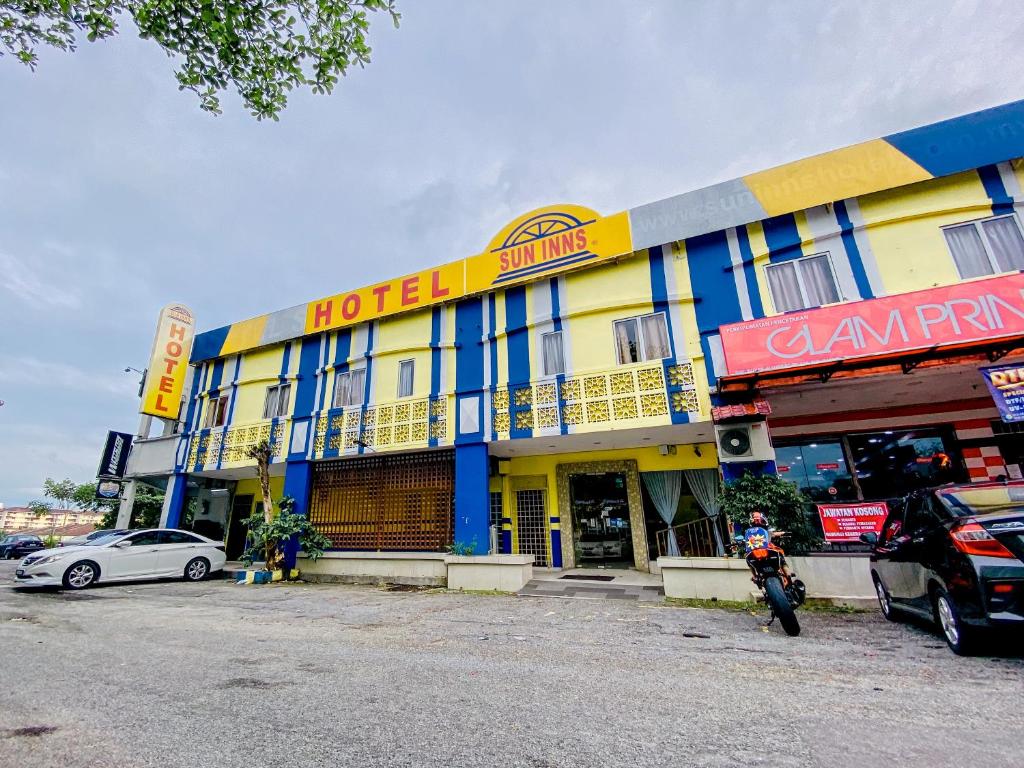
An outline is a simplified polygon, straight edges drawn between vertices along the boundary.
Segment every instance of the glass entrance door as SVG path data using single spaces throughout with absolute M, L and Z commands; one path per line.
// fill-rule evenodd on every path
M 578 567 L 598 567 L 631 568 L 634 562 L 630 513 L 625 474 L 620 472 L 573 474 L 569 479 L 570 501 L 575 539 L 576 563 Z

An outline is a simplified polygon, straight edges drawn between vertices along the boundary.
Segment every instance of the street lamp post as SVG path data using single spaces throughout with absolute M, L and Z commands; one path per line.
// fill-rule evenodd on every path
M 123 489 L 115 528 L 124 529 L 129 527 L 136 493 L 137 481 L 133 479 L 128 479 Z M 138 440 L 148 438 L 152 421 L 152 416 L 145 414 L 141 414 L 138 428 L 135 435 Z M 125 366 L 124 373 L 136 372 L 140 376 L 138 396 L 141 399 L 146 380 L 148 369 L 140 370 L 131 366 Z

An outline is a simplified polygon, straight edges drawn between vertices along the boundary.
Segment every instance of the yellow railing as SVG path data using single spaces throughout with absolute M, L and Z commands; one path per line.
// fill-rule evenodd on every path
M 332 410 L 318 417 L 314 431 L 314 453 L 321 456 L 325 450 L 343 451 L 359 444 L 377 450 L 428 443 L 431 438 L 443 443 L 447 438 L 447 398 L 442 396 L 437 398 L 406 399 L 375 404 L 366 407 L 352 406 Z
M 549 380 L 496 389 L 492 398 L 492 423 L 494 431 L 505 434 L 515 430 L 621 422 L 652 417 L 668 417 L 671 410 L 677 413 L 700 414 L 700 406 L 692 363 L 675 363 L 666 369 L 662 364 L 639 364 L 569 377 L 560 382 Z
M 275 424 L 268 420 L 222 428 L 201 436 L 193 436 L 188 461 L 188 469 L 193 470 L 231 464 L 251 463 L 246 454 L 249 449 L 264 440 L 270 441 L 272 454 L 276 459 L 282 455 L 287 434 L 286 427 L 288 419 L 281 419 Z

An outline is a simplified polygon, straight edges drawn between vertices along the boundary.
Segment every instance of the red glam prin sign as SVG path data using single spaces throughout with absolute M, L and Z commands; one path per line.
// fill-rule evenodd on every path
M 889 510 L 885 502 L 864 502 L 845 504 L 818 504 L 817 508 L 821 521 L 825 540 L 830 543 L 858 542 L 862 533 L 879 533 Z
M 737 375 L 808 366 L 829 362 L 881 356 L 947 345 L 954 345 L 1024 335 L 1024 274 L 1009 275 L 886 297 L 837 305 L 722 326 L 720 330 L 728 375 Z

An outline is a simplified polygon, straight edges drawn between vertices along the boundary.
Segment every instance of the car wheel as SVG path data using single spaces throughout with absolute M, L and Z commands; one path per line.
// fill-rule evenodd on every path
M 874 575 L 873 580 L 877 597 L 882 615 L 889 621 L 898 621 L 899 618 L 893 605 L 890 595 L 878 576 Z
M 963 622 L 956 604 L 944 589 L 939 588 L 934 592 L 933 603 L 935 620 L 947 643 L 954 652 L 959 655 L 971 655 L 977 651 L 977 637 L 976 630 Z
M 95 564 L 88 561 L 81 561 L 74 564 L 66 570 L 62 580 L 65 588 L 77 590 L 86 588 L 91 585 L 97 580 L 99 573 L 98 568 Z
M 184 579 L 188 581 L 198 582 L 203 580 L 208 576 L 210 567 L 209 561 L 202 557 L 198 557 L 189 561 L 184 570 Z

